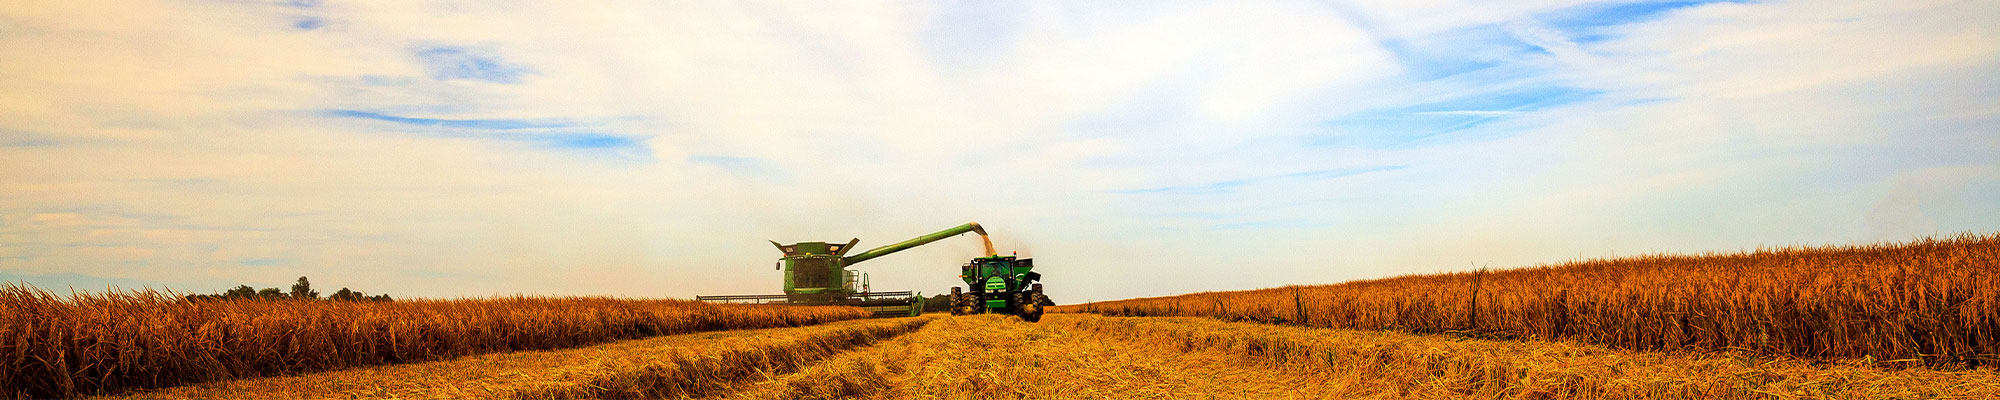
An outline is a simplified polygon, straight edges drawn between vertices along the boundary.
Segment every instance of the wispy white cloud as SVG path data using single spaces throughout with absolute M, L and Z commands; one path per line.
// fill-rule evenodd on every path
M 585 4 L 406 2 L 217 3 L 162 1 L 104 5 L 33 2 L 0 13 L 0 168 L 0 273 L 47 284 L 151 282 L 204 291 L 245 283 L 280 285 L 301 274 L 332 284 L 400 294 L 599 293 L 652 296 L 776 291 L 766 239 L 892 241 L 975 219 L 994 229 L 1002 244 L 1041 257 L 1062 301 L 1329 281 L 1461 267 L 1471 262 L 1511 265 L 1646 251 L 1726 250 L 1770 244 L 1884 239 L 2000 226 L 1999 137 L 1999 7 L 1981 2 L 1234 2 L 1225 4 L 608 2 Z M 879 286 L 941 292 L 973 243 L 949 243 L 867 263 Z

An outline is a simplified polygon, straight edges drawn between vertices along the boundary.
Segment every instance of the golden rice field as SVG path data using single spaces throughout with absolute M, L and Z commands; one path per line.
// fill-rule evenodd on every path
M 2000 373 L 1989 369 L 1942 370 L 1923 367 L 1886 369 L 1855 362 L 1829 363 L 1798 359 L 1761 357 L 1739 352 L 1650 352 L 1568 342 L 1471 339 L 1461 336 L 1289 326 L 1180 317 L 1109 317 L 1086 314 L 1050 314 L 1039 324 L 999 315 L 856 320 L 801 327 L 681 334 L 567 349 L 496 353 L 419 363 L 367 367 L 303 375 L 220 381 L 123 394 L 127 398 L 732 398 L 755 399 L 838 398 L 889 399 L 1045 398 L 1079 399 L 1286 398 L 1534 399 L 1831 398 L 1993 398 L 2000 395 Z
M 1659 255 L 1593 260 L 1490 272 L 1419 275 L 1347 283 L 1135 299 L 1055 307 L 1051 311 L 1126 316 L 1190 316 L 1307 326 L 1428 333 L 1465 332 L 1490 337 L 1564 340 L 1651 351 L 1716 350 L 1887 366 L 1979 366 L 2000 363 L 2000 234 L 1917 240 L 1909 243 L 1816 247 L 1788 247 L 1727 254 Z
M 21 286 L 0 286 L 0 397 L 240 398 L 1073 398 L 1499 398 L 1503 399 L 1754 398 L 1789 399 L 2000 398 L 2000 339 L 2000 234 L 1894 244 L 1772 249 L 1733 254 L 1653 255 L 1474 273 L 1422 275 L 1349 283 L 1126 300 L 1059 307 L 1038 324 L 1003 315 L 871 319 L 859 308 L 718 305 L 676 300 L 526 297 L 382 302 L 189 300 L 166 293 L 138 292 L 60 296 Z
M 217 300 L 192 302 L 171 294 L 147 291 L 58 296 L 32 287 L 0 285 L 0 396 L 46 398 L 98 394 L 220 380 L 284 375 L 446 359 L 486 353 L 565 348 L 654 336 L 721 330 L 800 326 L 867 317 L 867 311 L 849 307 L 792 307 L 715 305 L 690 301 L 571 297 L 520 297 L 382 302 Z

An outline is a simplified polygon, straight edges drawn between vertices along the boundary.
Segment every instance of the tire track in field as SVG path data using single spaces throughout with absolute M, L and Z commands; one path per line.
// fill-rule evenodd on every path
M 718 332 L 659 337 L 564 350 L 499 353 L 434 362 L 363 368 L 296 376 L 224 381 L 126 394 L 127 398 L 167 399 L 186 398 L 276 398 L 299 399 L 346 398 L 672 398 L 722 395 L 744 381 L 792 371 L 822 359 L 916 331 L 937 318 L 903 318 L 899 319 L 845 321 L 814 326 Z

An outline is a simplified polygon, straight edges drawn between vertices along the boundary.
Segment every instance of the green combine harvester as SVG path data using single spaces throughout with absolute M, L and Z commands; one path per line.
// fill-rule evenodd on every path
M 982 227 L 974 222 L 849 256 L 844 255 L 858 243 L 858 238 L 843 244 L 824 242 L 801 242 L 789 245 L 772 242 L 783 254 L 777 267 L 784 271 L 784 294 L 696 296 L 702 301 L 738 303 L 857 306 L 870 310 L 878 317 L 914 316 L 921 314 L 924 300 L 920 294 L 907 291 L 876 292 L 871 290 L 866 273 L 846 269 L 851 265 L 965 233 L 978 233 L 984 242 L 989 258 L 995 255 Z

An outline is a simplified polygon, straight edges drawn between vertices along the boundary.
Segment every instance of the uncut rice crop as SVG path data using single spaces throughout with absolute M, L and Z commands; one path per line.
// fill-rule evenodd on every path
M 378 302 L 279 300 L 234 300 L 190 301 L 170 293 L 135 291 L 57 296 L 43 290 L 11 284 L 0 287 L 0 396 L 45 398 L 114 393 L 124 389 L 160 387 L 213 380 L 279 375 L 441 359 L 489 352 L 562 348 L 657 335 L 719 330 L 795 326 L 870 316 L 865 310 L 851 307 L 797 307 L 711 304 L 680 300 L 644 300 L 592 297 L 526 297 Z
M 1644 256 L 1580 261 L 1520 269 L 1407 276 L 1347 283 L 1135 299 L 1056 307 L 1054 312 L 1083 312 L 1122 316 L 1196 316 L 1325 327 L 1471 333 L 1482 336 L 1567 339 L 1639 350 L 1733 350 L 1816 359 L 1856 359 L 1884 365 L 1993 365 L 2000 357 L 2000 235 L 1963 235 L 1942 239 L 1928 238 L 1906 243 L 1764 249 L 1750 252 Z

